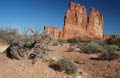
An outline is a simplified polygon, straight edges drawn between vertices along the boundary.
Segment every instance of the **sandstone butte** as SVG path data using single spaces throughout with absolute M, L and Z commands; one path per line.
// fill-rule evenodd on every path
M 61 39 L 66 40 L 71 38 L 75 38 L 77 37 L 85 39 L 102 39 L 103 37 L 103 16 L 100 12 L 93 8 L 90 9 L 90 14 L 88 17 L 87 14 L 85 6 L 77 3 L 70 2 L 69 7 L 69 8 L 66 13 L 64 19 L 64 26 L 63 28 L 59 28 L 50 26 L 45 26 L 44 28 L 44 32 L 49 33 L 50 33 L 51 36 L 55 39 Z

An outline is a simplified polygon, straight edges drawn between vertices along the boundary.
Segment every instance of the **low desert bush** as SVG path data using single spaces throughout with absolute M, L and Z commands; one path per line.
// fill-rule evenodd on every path
M 23 46 L 29 48 L 30 48 L 34 47 L 35 42 L 33 41 L 28 41 L 24 42 Z
M 68 43 L 75 43 L 79 44 L 81 42 L 80 38 L 76 38 L 72 39 L 68 39 L 67 42 Z
M 90 54 L 92 53 L 105 52 L 115 52 L 118 48 L 118 46 L 116 45 L 111 45 L 113 44 L 109 45 L 105 43 L 101 43 L 97 41 L 92 41 L 88 43 L 87 42 L 86 46 L 83 46 L 82 48 L 82 52 Z
M 119 46 L 117 45 L 112 44 L 110 45 L 109 45 L 111 49 L 115 51 L 119 50 Z
M 102 47 L 103 47 L 105 51 L 103 52 L 115 52 L 117 48 L 117 47 L 113 45 L 109 45 L 104 43 L 103 45 L 102 43 Z
M 29 48 L 29 49 L 34 47 L 35 41 L 33 39 L 29 38 L 20 38 L 18 42 L 17 42 L 20 47 L 25 48 Z
M 8 30 L 1 29 L 0 32 L 0 38 L 4 39 L 5 40 L 9 43 L 12 44 L 10 43 L 16 42 L 18 38 L 12 33 L 7 31 Z
M 101 46 L 98 42 L 90 41 L 92 42 L 88 43 L 88 45 L 83 47 L 82 50 L 83 53 L 88 53 L 89 54 L 93 53 L 104 52 L 105 51 L 103 47 L 102 48 L 102 44 Z
M 67 58 L 63 58 L 58 61 L 58 65 L 68 74 L 72 74 L 77 72 L 77 68 L 73 62 Z
M 49 67 L 55 70 L 56 71 L 61 71 L 59 72 L 63 71 L 62 67 L 56 63 L 51 63 L 50 62 Z
M 105 52 L 101 54 L 100 54 L 98 58 L 100 60 L 106 60 L 110 61 L 111 60 L 115 60 L 120 58 L 120 55 L 118 53 L 112 52 Z
M 75 48 L 71 47 L 70 46 L 67 50 L 68 52 L 72 52 L 75 51 Z
M 49 67 L 50 67 L 57 71 L 65 71 L 65 73 L 69 74 L 73 74 L 77 72 L 77 68 L 73 62 L 67 58 L 63 58 L 59 60 L 58 61 L 58 62 L 50 64 Z
M 76 42 L 75 39 L 69 39 L 68 38 L 67 43 L 75 43 Z
M 111 39 L 107 39 L 106 38 L 105 43 L 108 44 L 120 45 L 120 39 L 117 39 L 113 38 Z
M 79 38 L 75 38 L 73 39 L 69 39 L 68 38 L 67 43 L 76 44 L 78 45 L 82 43 L 82 44 L 86 44 L 90 42 L 92 40 L 83 40 Z

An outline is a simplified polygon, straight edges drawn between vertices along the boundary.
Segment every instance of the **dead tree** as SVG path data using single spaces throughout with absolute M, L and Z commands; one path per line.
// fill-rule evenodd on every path
M 22 41 L 21 39 L 19 44 L 19 42 L 17 42 L 10 44 L 10 46 L 7 50 L 6 52 L 7 56 L 8 57 L 14 59 L 20 60 L 22 58 L 26 58 L 32 60 L 32 63 L 35 63 L 37 59 L 40 59 L 44 57 L 44 56 L 49 50 L 48 46 L 52 39 L 50 35 L 50 34 L 43 33 L 39 34 L 39 33 L 33 30 L 31 30 L 32 34 L 31 36 L 27 35 L 25 35 L 29 37 L 26 37 L 30 39 L 25 40 L 25 36 Z M 20 46 L 19 47 L 20 43 L 24 43 L 24 46 Z M 25 45 L 30 45 L 28 46 L 30 47 L 26 47 Z M 24 49 L 25 51 L 25 52 L 22 50 L 20 49 Z M 27 42 L 27 41 L 31 43 L 29 44 Z M 27 29 L 26 34 L 28 31 Z
M 8 57 L 14 59 L 20 60 L 18 59 L 20 59 L 24 56 L 19 46 L 17 45 L 19 44 L 14 43 L 9 46 L 9 47 L 6 51 L 7 58 Z

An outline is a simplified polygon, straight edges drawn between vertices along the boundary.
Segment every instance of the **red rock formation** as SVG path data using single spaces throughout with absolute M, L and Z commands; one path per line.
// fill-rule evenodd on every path
M 103 38 L 103 15 L 99 12 L 93 8 L 91 8 L 90 13 L 89 20 L 88 18 L 89 21 L 88 22 L 87 29 L 89 37 L 94 38 Z
M 44 29 L 44 31 L 52 36 L 53 38 L 58 39 L 62 39 L 63 33 L 63 29 L 62 28 L 58 28 L 50 26 L 45 26 Z
M 62 39 L 66 40 L 66 39 L 78 37 L 83 38 L 95 39 L 99 39 L 103 38 L 103 18 L 102 14 L 93 8 L 91 8 L 90 12 L 90 16 L 87 16 L 87 14 L 85 6 L 79 4 L 73 3 L 71 2 L 69 6 L 69 8 L 66 13 L 64 20 L 64 25 L 63 29 L 52 27 L 45 27 L 45 31 L 48 32 L 52 32 L 52 34 L 50 34 L 54 37 L 52 38 L 58 39 Z
M 87 19 L 87 15 L 85 7 L 83 5 L 72 3 L 70 3 L 69 8 L 70 9 L 66 12 L 64 26 L 63 30 L 64 32 L 64 39 L 73 38 L 74 37 L 78 37 L 83 34 L 83 33 L 86 29 Z

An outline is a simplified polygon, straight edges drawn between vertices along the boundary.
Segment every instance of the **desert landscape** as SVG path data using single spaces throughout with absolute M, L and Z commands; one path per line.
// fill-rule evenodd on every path
M 22 35 L 19 31 L 19 29 L 13 28 L 6 29 L 6 28 L 2 29 L 1 27 L 0 32 L 0 78 L 120 78 L 120 35 L 118 34 L 112 34 L 108 35 L 104 34 L 104 15 L 93 7 L 90 10 L 90 15 L 87 15 L 87 12 L 85 6 L 79 3 L 71 2 L 70 2 L 67 10 L 64 17 L 64 23 L 63 28 L 46 25 L 44 27 L 43 32 L 41 32 L 31 27 L 26 27 L 23 32 Z

